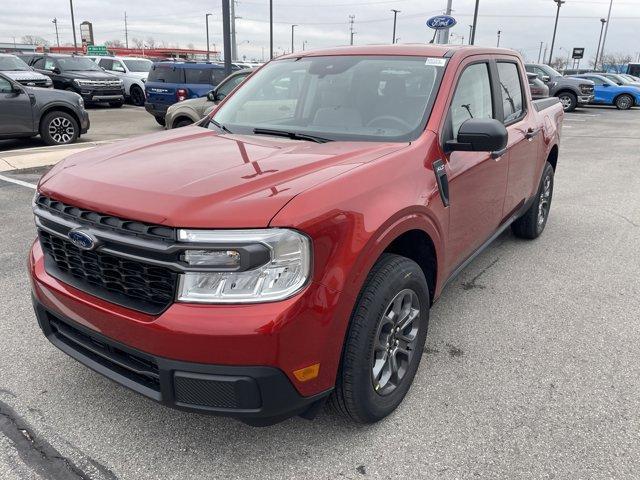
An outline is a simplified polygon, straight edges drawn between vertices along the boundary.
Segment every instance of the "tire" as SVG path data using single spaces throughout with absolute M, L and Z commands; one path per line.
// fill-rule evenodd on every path
M 562 105 L 565 112 L 571 112 L 575 110 L 577 106 L 577 96 L 570 92 L 561 92 L 558 97 Z
M 80 131 L 77 120 L 71 115 L 62 111 L 51 111 L 44 116 L 40 123 L 40 128 L 39 132 L 41 137 L 45 144 L 50 145 L 61 145 L 74 143 L 77 139 Z
M 627 94 L 623 94 L 618 96 L 615 100 L 615 105 L 617 109 L 622 110 L 628 110 L 632 107 L 634 106 L 634 98 Z
M 513 223 L 511 227 L 514 234 L 519 238 L 534 239 L 538 237 L 543 232 L 549 216 L 553 192 L 554 170 L 550 163 L 546 162 L 537 192 L 533 203 L 525 213 Z
M 430 302 L 429 289 L 423 272 L 417 263 L 407 258 L 392 254 L 384 254 L 376 263 L 369 274 L 357 300 L 346 336 L 341 364 L 336 381 L 336 386 L 328 403 L 334 410 L 359 423 L 372 423 L 382 419 L 394 411 L 402 401 L 410 387 L 420 362 L 427 334 Z M 392 318 L 409 320 L 410 316 L 415 318 L 402 329 Z M 404 306 L 400 315 L 391 315 L 396 304 Z M 385 362 L 384 358 L 395 359 L 395 365 L 400 367 L 394 377 L 392 361 Z M 417 306 L 417 314 L 412 308 Z
M 136 106 L 144 106 L 145 102 L 145 96 L 143 91 L 140 87 L 136 85 L 132 85 L 130 89 L 130 99 L 132 104 Z
M 164 117 L 160 117 L 154 116 L 155 119 L 158 124 L 162 126 L 165 126 L 166 122 Z
M 189 119 L 184 119 L 184 118 L 174 123 L 173 128 L 177 128 L 184 127 L 190 125 L 192 125 L 194 122 Z
M 109 105 L 113 108 L 120 108 L 124 105 L 124 101 L 118 101 L 116 102 L 109 102 Z

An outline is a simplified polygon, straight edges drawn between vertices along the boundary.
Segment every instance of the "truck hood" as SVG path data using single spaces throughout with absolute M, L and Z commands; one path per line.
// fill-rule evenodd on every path
M 557 76 L 559 77 L 553 77 L 550 81 L 559 84 L 557 85 L 572 86 L 577 88 L 581 85 L 587 85 L 594 86 L 594 82 L 588 79 L 584 78 L 575 77 Z
M 299 193 L 356 167 L 406 147 L 408 143 L 358 142 L 331 142 L 320 144 L 311 142 L 256 135 L 220 135 L 210 130 L 194 126 L 167 131 L 88 150 L 71 156 L 57 165 L 42 178 L 38 188 L 41 193 L 66 203 L 90 210 L 129 219 L 178 227 L 207 228 L 253 228 L 266 227 L 277 212 Z
M 19 82 L 21 81 L 38 80 L 45 80 L 49 78 L 44 75 L 34 71 L 17 70 L 15 71 L 2 71 L 3 74 L 12 79 Z

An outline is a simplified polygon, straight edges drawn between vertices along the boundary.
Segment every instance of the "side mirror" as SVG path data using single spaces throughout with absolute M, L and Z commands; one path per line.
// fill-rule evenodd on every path
M 605 87 L 607 87 L 607 89 L 610 85 L 608 83 L 604 83 L 604 84 L 600 86 Z
M 468 119 L 460 126 L 456 140 L 451 140 L 446 142 L 447 151 L 464 151 L 491 152 L 495 156 L 499 156 L 503 154 L 508 142 L 508 133 L 504 125 L 500 121 L 493 119 Z
M 54 67 L 51 71 L 52 71 L 52 73 L 56 74 L 60 74 L 61 72 L 61 71 L 58 67 Z
M 542 75 L 541 80 L 546 83 L 550 81 L 550 76 L 546 75 Z
M 207 99 L 212 102 L 215 102 L 216 100 L 216 95 L 215 90 L 212 90 L 207 93 Z

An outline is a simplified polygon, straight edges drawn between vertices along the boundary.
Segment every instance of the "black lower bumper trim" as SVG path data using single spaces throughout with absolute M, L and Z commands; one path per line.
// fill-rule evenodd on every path
M 235 417 L 247 423 L 258 426 L 276 423 L 294 415 L 315 411 L 317 404 L 325 400 L 331 390 L 309 397 L 303 397 L 296 390 L 283 371 L 273 367 L 212 365 L 178 361 L 147 354 L 117 342 L 47 309 L 34 298 L 34 308 L 41 328 L 50 342 L 67 354 L 86 366 L 118 383 L 167 406 L 179 409 Z

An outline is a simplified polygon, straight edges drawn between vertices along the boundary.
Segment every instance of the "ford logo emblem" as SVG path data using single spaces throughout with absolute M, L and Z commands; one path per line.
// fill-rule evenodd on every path
M 68 232 L 67 236 L 74 245 L 81 249 L 86 250 L 92 250 L 97 244 L 97 240 L 90 234 L 80 229 L 75 229 Z
M 447 15 L 440 15 L 432 17 L 427 20 L 426 25 L 430 28 L 437 30 L 445 29 L 450 28 L 456 25 L 457 21 L 451 16 Z

